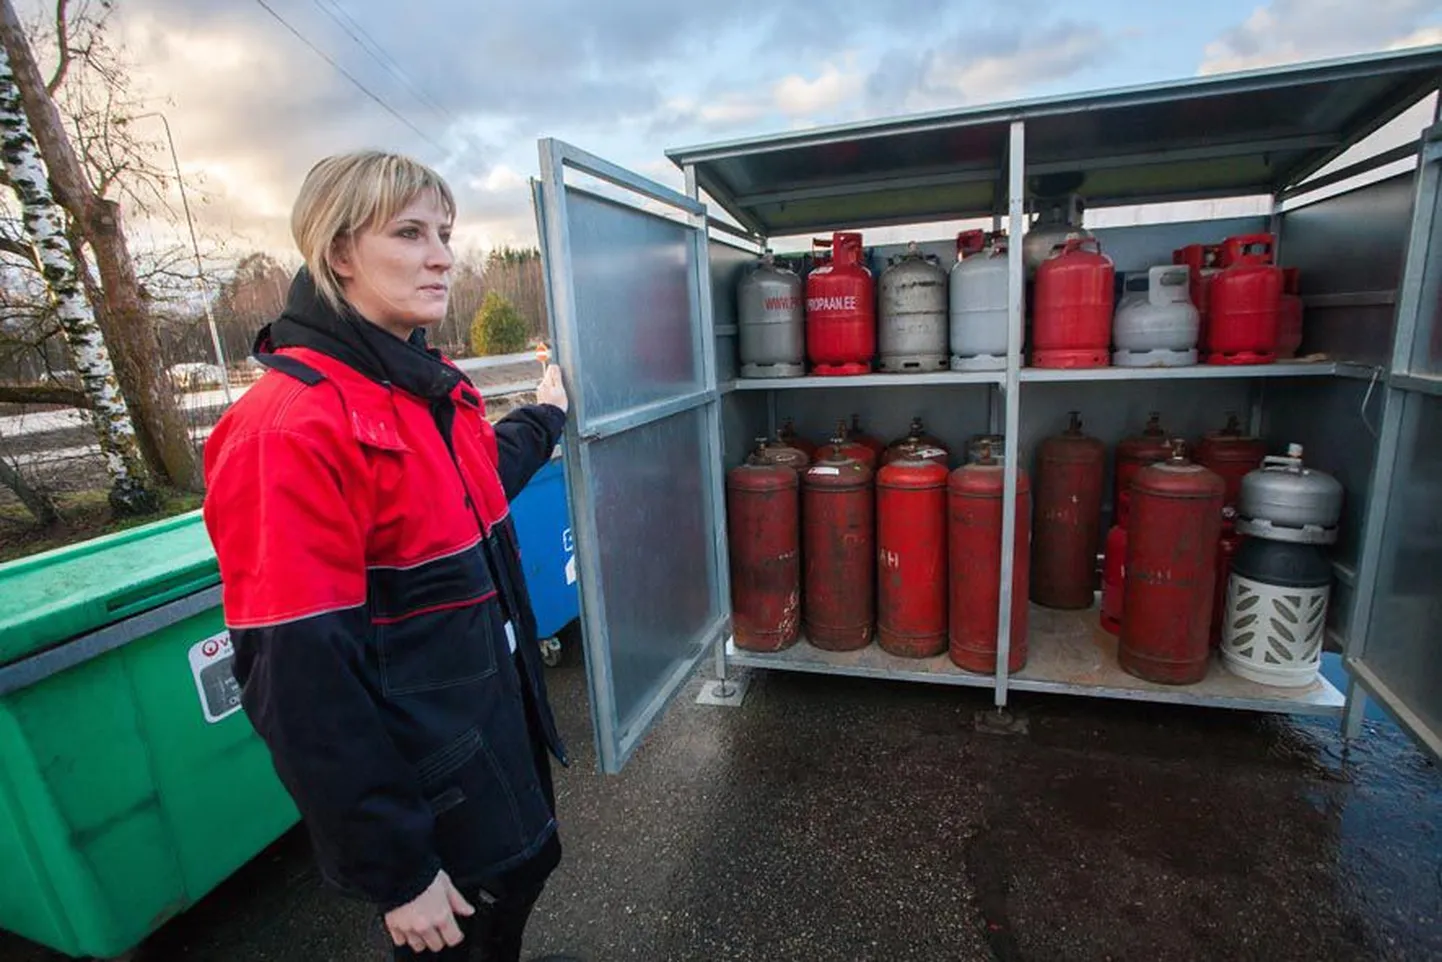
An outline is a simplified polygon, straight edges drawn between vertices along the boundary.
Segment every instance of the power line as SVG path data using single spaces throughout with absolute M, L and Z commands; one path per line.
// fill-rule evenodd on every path
M 324 60 L 360 91 L 407 127 L 439 150 L 445 152 L 446 148 L 428 135 L 363 84 L 276 12 L 265 0 L 255 0 L 266 12 L 315 53 Z
M 438 102 L 412 80 L 406 72 L 344 7 L 334 0 L 313 0 L 311 1 L 347 33 L 353 41 L 396 78 L 418 99 L 438 115 L 458 123 L 460 119 Z

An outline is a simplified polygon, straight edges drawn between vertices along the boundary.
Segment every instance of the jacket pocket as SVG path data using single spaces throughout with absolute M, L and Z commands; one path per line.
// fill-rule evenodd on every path
M 487 601 L 452 609 L 428 612 L 391 623 L 382 623 L 374 625 L 382 688 L 385 695 L 394 696 L 429 692 L 478 682 L 496 673 L 497 663 L 495 635 L 492 623 L 496 602 Z
M 522 799 L 527 799 L 525 778 L 513 785 L 514 774 L 509 774 L 483 735 L 474 728 L 418 765 L 424 791 L 435 820 L 435 850 L 454 877 L 471 879 L 522 854 L 531 841 L 522 812 Z

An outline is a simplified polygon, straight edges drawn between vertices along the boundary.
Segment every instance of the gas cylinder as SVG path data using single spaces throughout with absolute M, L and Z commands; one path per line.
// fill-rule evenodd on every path
M 727 519 L 734 635 L 737 647 L 751 651 L 774 652 L 789 647 L 798 639 L 801 617 L 798 476 L 794 470 L 765 460 L 754 452 L 745 463 L 727 472 Z
M 784 421 L 778 432 L 778 439 L 784 444 L 800 450 L 807 455 L 808 459 L 813 459 L 817 446 L 797 433 L 794 424 L 793 419 L 788 417 Z
M 1113 365 L 1125 367 L 1169 367 L 1195 364 L 1197 360 L 1196 348 L 1199 325 L 1199 312 L 1191 302 L 1188 285 L 1189 269 L 1183 266 L 1163 265 L 1150 268 L 1145 274 L 1133 274 L 1126 279 L 1123 297 L 1117 308 L 1113 329 Z
M 1061 251 L 1052 255 L 1038 268 L 1035 289 L 1036 304 L 1031 335 L 1033 366 L 1052 368 L 1108 367 L 1114 294 L 1114 269 L 1111 259 L 1102 253 L 1096 239 L 1073 239 L 1067 241 Z
M 962 670 L 991 674 L 996 669 L 1002 544 L 1003 464 L 994 458 L 988 445 L 982 449 L 979 461 L 953 470 L 948 482 L 949 600 L 949 657 Z M 1028 651 L 1028 577 L 1030 568 L 1031 492 L 1026 472 L 1018 470 L 1017 475 L 1013 576 L 1008 671 L 1015 672 L 1025 667 Z
M 1082 226 L 1083 202 L 1079 195 L 1072 194 L 1040 202 L 1040 210 L 1029 226 L 1023 241 L 1023 255 L 1026 278 L 1031 279 L 1036 276 L 1041 265 L 1051 256 L 1054 249 L 1072 239 L 1090 239 L 1093 235 Z
M 1213 278 L 1220 271 L 1221 257 L 1221 245 L 1193 244 L 1173 251 L 1173 263 L 1188 266 L 1190 299 L 1199 312 L 1198 346 L 1203 349 L 1207 342 L 1206 336 L 1210 311 L 1210 291 Z
M 875 595 L 875 527 L 873 473 L 868 466 L 843 454 L 845 439 L 838 434 L 828 447 L 829 455 L 811 466 L 801 475 L 804 572 L 804 624 L 809 643 L 824 650 L 845 651 L 866 647 L 872 637 Z
M 930 461 L 947 468 L 949 462 L 949 452 L 943 443 L 925 432 L 921 418 L 917 417 L 912 419 L 908 434 L 888 445 L 881 455 L 880 462 L 882 466 L 905 459 Z
M 805 375 L 803 282 L 797 274 L 775 264 L 773 253 L 768 250 L 755 268 L 742 279 L 738 287 L 737 299 L 741 376 L 748 378 L 791 377 Z
M 987 232 L 979 229 L 974 229 L 959 232 L 956 237 L 956 261 L 959 262 L 983 250 L 987 240 Z
M 911 241 L 905 254 L 892 259 L 878 280 L 878 325 L 877 336 L 881 371 L 889 373 L 919 373 L 947 370 L 948 311 L 947 274 L 933 259 L 923 255 L 916 243 Z
M 1120 633 L 1124 610 L 1124 594 L 1127 542 L 1127 531 L 1124 521 L 1111 526 L 1106 538 L 1102 573 L 1102 592 L 1100 614 L 1100 624 L 1108 632 L 1115 635 Z
M 1223 477 L 1226 487 L 1224 503 L 1233 507 L 1238 503 L 1243 477 L 1261 466 L 1266 453 L 1266 445 L 1262 439 L 1244 435 L 1236 413 L 1227 411 L 1227 421 L 1223 428 L 1205 433 L 1196 446 L 1194 460 Z
M 1266 456 L 1260 469 L 1250 472 L 1243 478 L 1238 501 L 1238 531 L 1243 535 L 1296 543 L 1329 544 L 1335 542 L 1342 504 L 1343 488 L 1331 474 L 1304 466 L 1302 445 L 1290 443 L 1287 456 Z
M 1242 540 L 1235 530 L 1236 511 L 1232 506 L 1224 506 L 1221 533 L 1218 546 L 1211 626 L 1209 638 L 1210 647 L 1215 649 L 1220 646 L 1223 635 L 1230 573 L 1233 559 Z
M 806 279 L 806 347 L 815 374 L 824 376 L 865 374 L 870 372 L 872 358 L 876 351 L 875 295 L 873 276 L 862 263 L 862 234 L 839 232 L 833 236 L 831 262 L 811 270 Z
M 876 469 L 878 458 L 878 448 L 860 441 L 847 438 L 846 422 L 842 420 L 838 424 L 837 432 L 830 443 L 817 449 L 813 457 L 813 463 L 818 463 L 829 458 L 834 454 L 839 453 L 844 457 L 856 460 L 872 470 Z M 838 446 L 837 438 L 841 439 Z
M 1001 464 L 1005 464 L 1005 436 L 1001 434 L 980 434 L 972 437 L 968 444 L 967 455 L 967 463 L 978 463 L 986 458 L 990 458 Z
M 846 435 L 848 439 L 870 448 L 878 457 L 883 452 L 885 445 L 877 438 L 865 432 L 861 427 L 858 413 L 852 413 L 850 427 Z
M 1209 664 L 1209 638 L 1224 487 L 1221 477 L 1186 458 L 1184 441 L 1174 440 L 1172 459 L 1142 468 L 1133 479 L 1127 533 L 1127 557 L 1118 661 L 1126 671 L 1143 679 L 1164 684 L 1192 684 L 1205 678 Z
M 1223 243 L 1222 270 L 1212 279 L 1207 342 L 1204 346 L 1209 364 L 1261 364 L 1273 362 L 1276 358 L 1283 279 L 1281 269 L 1273 264 L 1274 237 L 1270 234 L 1252 234 L 1229 238 Z
M 901 459 L 884 466 L 877 475 L 877 615 L 879 644 L 886 652 L 903 657 L 924 658 L 942 654 L 947 644 L 947 564 L 946 517 L 948 472 L 945 465 L 918 459 Z
M 1082 434 L 1079 413 L 1072 411 L 1068 431 L 1041 441 L 1038 449 L 1031 596 L 1034 602 L 1051 608 L 1079 609 L 1091 606 L 1095 588 L 1105 451 L 1101 440 Z
M 1151 412 L 1145 426 L 1139 435 L 1124 438 L 1116 447 L 1114 458 L 1113 517 L 1118 524 L 1126 524 L 1129 498 L 1127 493 L 1131 481 L 1140 469 L 1155 462 L 1167 460 L 1171 457 L 1172 449 L 1165 432 L 1160 424 L 1158 412 Z
M 1304 687 L 1313 683 L 1320 667 L 1333 565 L 1318 545 L 1282 542 L 1245 536 L 1232 561 L 1221 647 L 1223 663 L 1233 674 L 1261 684 L 1283 687 Z
M 811 458 L 801 449 L 786 444 L 780 441 L 770 441 L 763 437 L 757 437 L 755 450 L 752 456 L 764 463 L 780 464 L 796 471 L 804 470 L 811 462 Z
M 961 261 L 952 267 L 949 298 L 951 369 L 958 371 L 1005 370 L 1008 341 L 1008 278 L 1007 237 L 1003 231 L 990 234 L 981 253 Z
M 1279 320 L 1277 354 L 1278 358 L 1291 358 L 1297 355 L 1303 339 L 1303 303 L 1300 293 L 1300 268 L 1283 268 L 1283 290 Z

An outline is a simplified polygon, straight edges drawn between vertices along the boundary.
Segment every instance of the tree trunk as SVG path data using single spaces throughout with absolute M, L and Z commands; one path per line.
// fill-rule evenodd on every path
M 31 487 L 16 467 L 12 466 L 5 458 L 0 457 L 0 483 L 12 490 L 34 518 L 37 524 L 43 527 L 49 527 L 59 520 L 58 512 L 53 501 L 43 492 Z
M 57 310 L 57 315 L 85 391 L 92 404 L 92 418 L 112 485 L 110 501 L 118 513 L 133 514 L 156 510 L 158 503 L 144 485 L 145 470 L 125 399 L 122 395 L 102 335 L 88 301 L 82 293 L 65 234 L 63 213 L 47 190 L 46 170 L 29 130 L 20 95 L 8 58 L 0 51 L 0 154 L 11 184 L 21 204 L 24 225 Z
M 105 339 L 114 354 L 114 369 L 127 405 L 134 414 L 139 446 L 154 476 L 175 486 L 198 491 L 201 481 L 195 454 L 184 419 L 175 400 L 174 391 L 159 363 L 158 342 L 140 293 L 140 288 L 121 225 L 119 205 L 94 193 L 63 127 L 58 109 L 47 90 L 11 0 L 0 0 L 0 41 L 6 51 L 32 133 L 49 172 L 54 198 L 65 209 L 92 252 L 104 297 L 91 301 Z

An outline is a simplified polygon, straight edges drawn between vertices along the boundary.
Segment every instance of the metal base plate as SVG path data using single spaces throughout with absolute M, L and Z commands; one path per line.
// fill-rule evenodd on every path
M 882 357 L 879 366 L 879 370 L 884 373 L 897 373 L 901 374 L 916 373 L 930 373 L 948 370 L 948 358 L 944 355 L 917 355 L 915 356 L 900 356 Z
M 804 364 L 744 364 L 741 368 L 741 376 L 745 378 L 770 378 L 799 377 L 804 376 L 805 372 Z
M 950 360 L 951 370 L 960 372 L 991 371 L 1000 371 L 1006 369 L 1006 355 L 978 355 L 968 357 L 952 356 Z
M 1113 366 L 1137 368 L 1162 367 L 1178 367 L 1195 365 L 1198 361 L 1198 353 L 1195 349 L 1182 351 L 1158 349 L 1147 351 L 1135 351 L 1119 350 L 1113 353 Z
M 750 679 L 744 675 L 739 677 L 732 677 L 725 680 L 713 680 L 705 682 L 696 700 L 696 704 L 726 707 L 741 707 L 749 688 Z
M 1025 735 L 1029 733 L 1029 720 L 1025 715 L 1012 712 L 1006 709 L 993 709 L 974 713 L 973 717 L 975 730 L 983 734 L 1004 735 Z

